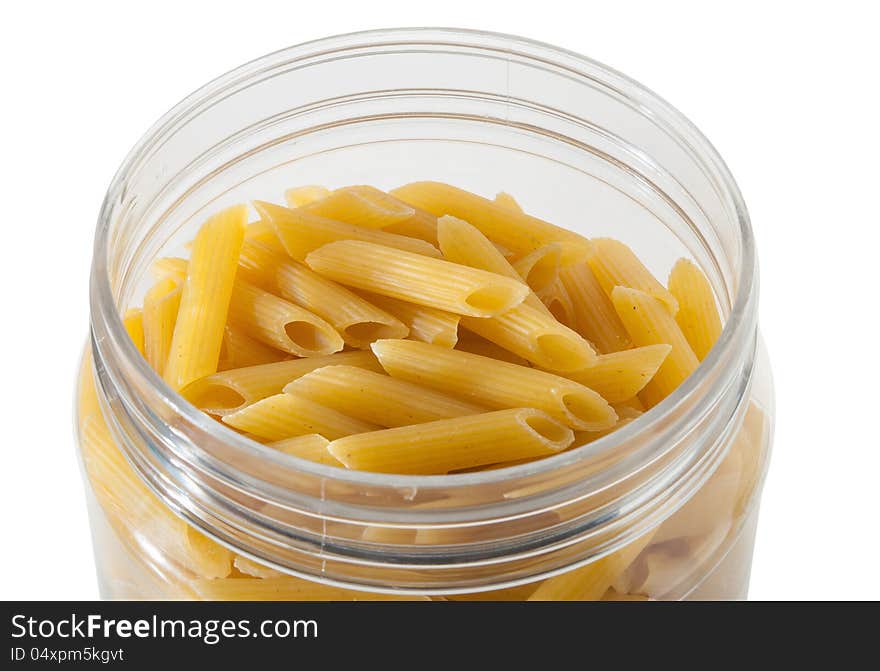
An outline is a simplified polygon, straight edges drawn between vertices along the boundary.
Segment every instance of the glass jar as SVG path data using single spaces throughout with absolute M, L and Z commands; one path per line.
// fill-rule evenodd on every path
M 345 35 L 290 48 L 249 63 L 196 91 L 162 118 L 133 149 L 110 186 L 98 222 L 91 279 L 91 340 L 80 375 L 78 425 L 101 593 L 106 598 L 259 598 L 730 599 L 746 597 L 761 485 L 767 468 L 772 420 L 770 371 L 757 332 L 757 272 L 754 244 L 745 207 L 733 179 L 708 141 L 676 110 L 635 82 L 582 56 L 520 38 L 469 31 L 401 29 Z M 437 476 L 407 476 L 348 471 L 290 457 L 250 440 L 198 411 L 169 389 L 141 357 L 126 333 L 122 315 L 144 297 L 151 260 L 180 253 L 208 213 L 253 198 L 276 199 L 291 185 L 367 183 L 386 188 L 421 179 L 446 181 L 482 194 L 512 192 L 530 213 L 588 236 L 610 236 L 625 240 L 660 278 L 680 255 L 690 257 L 708 274 L 726 321 L 718 343 L 692 376 L 666 400 L 624 427 L 587 445 L 536 462 L 484 472 Z

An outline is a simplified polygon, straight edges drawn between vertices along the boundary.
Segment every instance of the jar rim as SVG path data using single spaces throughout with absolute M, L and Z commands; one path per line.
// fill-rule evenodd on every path
M 650 446 L 662 445 L 666 437 L 694 420 L 687 413 L 677 418 L 670 426 L 660 426 L 671 411 L 691 399 L 710 374 L 734 370 L 738 354 L 754 337 L 756 317 L 757 260 L 748 213 L 740 192 L 725 163 L 708 139 L 678 110 L 648 88 L 616 70 L 573 51 L 523 37 L 487 31 L 453 28 L 393 28 L 355 32 L 309 41 L 264 55 L 215 78 L 180 101 L 152 126 L 128 154 L 110 184 L 98 218 L 90 284 L 93 339 L 108 343 L 131 365 L 130 369 L 176 414 L 195 427 L 218 436 L 231 447 L 268 460 L 281 467 L 294 464 L 298 472 L 355 485 L 418 489 L 496 484 L 521 477 L 553 472 L 649 431 L 657 436 L 625 462 L 630 465 L 651 456 Z M 399 475 L 341 469 L 281 454 L 273 455 L 262 445 L 211 419 L 165 384 L 138 351 L 126 333 L 121 312 L 116 307 L 107 264 L 114 199 L 141 162 L 181 123 L 231 86 L 296 61 L 331 52 L 382 46 L 387 44 L 464 46 L 504 50 L 526 59 L 549 62 L 583 76 L 594 77 L 624 93 L 640 111 L 689 148 L 720 186 L 733 208 L 739 231 L 740 260 L 735 276 L 736 293 L 719 340 L 698 368 L 667 398 L 625 426 L 586 445 L 530 463 L 481 472 L 440 475 Z M 719 389 L 724 383 L 725 375 L 719 375 L 710 389 Z

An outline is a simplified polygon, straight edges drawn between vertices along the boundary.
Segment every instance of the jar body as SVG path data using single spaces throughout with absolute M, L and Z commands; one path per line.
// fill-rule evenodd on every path
M 397 597 L 498 599 L 743 598 L 746 592 L 761 484 L 767 467 L 772 423 L 770 371 L 757 337 L 755 262 L 747 216 L 735 185 L 711 146 L 681 115 L 633 81 L 579 56 L 516 38 L 463 31 L 394 30 L 339 37 L 269 55 L 211 83 L 172 110 L 132 152 L 110 189 L 99 222 L 92 276 L 92 340 L 79 377 L 78 425 L 102 595 L 109 598 L 328 599 Z M 208 213 L 255 198 L 276 199 L 289 186 L 370 184 L 387 189 L 421 179 L 445 181 L 487 196 L 503 190 L 514 194 L 528 212 L 589 237 L 621 237 L 659 278 L 683 255 L 705 271 L 728 325 L 700 368 L 664 403 L 606 438 L 537 463 L 485 474 L 448 476 L 449 487 L 428 479 L 366 476 L 280 460 L 183 403 L 146 365 L 123 331 L 121 316 L 144 296 L 153 259 L 185 254 L 185 246 Z M 613 457 L 614 468 L 598 474 L 595 465 Z

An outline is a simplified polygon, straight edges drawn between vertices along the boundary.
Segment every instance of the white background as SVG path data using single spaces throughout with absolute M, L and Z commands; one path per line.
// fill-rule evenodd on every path
M 0 599 L 97 598 L 90 540 L 72 434 L 73 379 L 87 331 L 87 283 L 93 227 L 104 191 L 125 153 L 157 117 L 193 89 L 222 72 L 275 49 L 332 34 L 377 27 L 435 25 L 477 28 L 520 34 L 579 51 L 631 75 L 673 103 L 702 129 L 727 161 L 747 200 L 759 246 L 762 273 L 761 320 L 776 379 L 778 406 L 775 451 L 762 509 L 750 596 L 757 599 L 878 599 L 880 456 L 878 382 L 880 199 L 877 18 L 867 15 L 868 3 L 830 2 L 823 13 L 796 3 L 563 2 L 411 2 L 156 2 L 137 3 L 7 3 L 1 13 L 0 184 L 2 191 L 2 309 L 0 385 L 5 435 L 0 474 L 3 547 L 0 557 Z

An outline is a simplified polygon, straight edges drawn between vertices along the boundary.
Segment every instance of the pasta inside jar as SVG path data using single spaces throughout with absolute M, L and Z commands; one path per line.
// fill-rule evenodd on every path
M 526 189 L 526 171 L 507 167 L 508 190 L 483 193 L 424 178 L 390 188 L 337 180 L 347 176 L 332 152 L 372 155 L 376 178 L 384 185 L 405 165 L 417 176 L 439 166 L 438 156 L 468 154 L 462 142 L 477 142 L 478 165 L 498 165 L 497 146 L 522 160 L 531 155 L 508 126 L 490 130 L 459 109 L 438 145 L 434 125 L 418 126 L 401 110 L 400 128 L 425 140 L 400 135 L 397 124 L 346 118 L 333 133 L 313 125 L 302 131 L 320 151 L 261 137 L 271 124 L 228 136 L 202 157 L 223 167 L 204 174 L 186 161 L 169 188 L 132 200 L 131 188 L 156 189 L 137 179 L 164 150 L 182 161 L 200 140 L 159 125 L 173 140 L 157 150 L 147 142 L 105 208 L 93 276 L 93 341 L 80 373 L 77 418 L 102 594 L 115 598 L 281 599 L 306 600 L 373 599 L 629 600 L 744 597 L 772 422 L 769 377 L 755 329 L 754 258 L 737 194 L 722 165 L 691 156 L 711 190 L 677 191 L 689 173 L 673 165 L 649 197 L 641 193 L 649 167 L 632 154 L 615 184 L 599 151 L 585 170 L 562 142 L 553 157 L 575 184 L 588 179 L 600 208 L 621 207 L 621 191 L 643 209 L 619 212 L 596 230 L 540 206 L 546 185 Z M 674 246 L 649 242 L 672 197 L 702 251 L 667 259 Z M 385 46 L 400 35 L 373 33 L 374 45 L 355 46 L 337 37 L 347 68 L 369 53 L 397 59 Z M 478 40 L 481 54 L 451 51 L 488 67 L 507 38 L 453 33 L 457 40 Z M 523 75 L 535 68 L 544 46 L 516 43 Z M 683 136 L 673 159 L 699 135 L 671 111 L 661 107 Z M 283 65 L 309 55 L 295 48 L 274 63 L 279 78 L 293 76 Z M 446 119 L 443 105 L 459 106 L 453 97 L 431 101 L 426 119 Z M 176 113 L 204 122 L 199 93 Z M 255 189 L 317 167 L 305 178 L 274 191 Z M 440 172 L 474 182 L 473 171 L 453 162 Z M 230 100 L 255 95 L 231 80 Z M 422 35 L 436 59 L 446 52 Z M 364 124 L 381 139 L 363 142 Z M 482 86 L 497 85 L 491 67 Z M 281 161 L 285 147 L 301 159 Z M 274 168 L 255 173 L 258 158 Z M 630 81 L 633 99 L 646 94 Z M 416 147 L 404 162 L 399 149 Z M 687 210 L 698 195 L 707 201 Z

